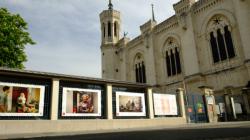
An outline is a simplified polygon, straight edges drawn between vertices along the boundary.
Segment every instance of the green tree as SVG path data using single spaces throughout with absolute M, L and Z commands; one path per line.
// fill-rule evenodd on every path
M 4 8 L 0 8 L 0 67 L 4 67 L 13 68 L 23 69 L 24 67 L 23 62 L 27 62 L 27 57 L 24 50 L 25 49 L 25 45 L 29 44 L 34 45 L 35 43 L 31 38 L 28 32 L 27 24 L 22 17 L 18 14 L 11 14 L 8 10 Z

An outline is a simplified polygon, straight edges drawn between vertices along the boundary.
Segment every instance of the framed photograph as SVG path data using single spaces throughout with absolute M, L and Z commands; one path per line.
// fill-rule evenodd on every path
M 101 90 L 84 89 L 78 88 L 63 88 L 62 105 L 62 116 L 101 116 Z
M 0 116 L 43 116 L 44 106 L 44 101 L 45 87 L 43 86 L 36 85 L 20 84 L 10 83 L 0 82 Z
M 168 94 L 154 93 L 153 95 L 154 107 L 154 111 L 155 115 L 178 115 L 178 111 L 176 99 L 176 95 Z
M 123 92 L 116 92 L 116 116 L 146 116 L 145 101 L 145 94 L 143 93 L 124 92 Z

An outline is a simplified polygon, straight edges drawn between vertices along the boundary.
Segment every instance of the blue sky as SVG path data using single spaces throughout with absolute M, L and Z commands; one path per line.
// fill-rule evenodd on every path
M 0 7 L 4 7 L 8 9 L 13 13 L 19 13 L 29 24 L 29 31 L 33 39 L 37 44 L 33 46 L 26 46 L 26 52 L 28 56 L 28 62 L 25 63 L 26 69 L 31 70 L 50 72 L 66 74 L 79 75 L 93 77 L 101 77 L 101 65 L 100 38 L 101 34 L 100 31 L 99 14 L 103 10 L 107 9 L 108 0 L 0 0 Z M 148 21 L 151 17 L 151 3 L 154 3 L 155 7 L 155 14 L 158 24 L 175 13 L 174 12 L 172 5 L 180 0 L 113 0 L 114 9 L 120 11 L 122 15 L 122 30 L 121 35 L 124 31 L 128 33 L 128 37 L 132 39 L 140 34 L 139 26 Z

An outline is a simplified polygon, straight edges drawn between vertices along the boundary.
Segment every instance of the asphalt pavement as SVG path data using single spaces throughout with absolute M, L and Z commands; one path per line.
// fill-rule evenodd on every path
M 62 136 L 54 136 L 46 137 L 46 136 L 34 138 L 28 138 L 24 139 L 24 138 L 21 140 L 56 140 L 54 139 L 63 140 L 250 140 L 250 126 L 249 121 L 248 123 L 232 124 L 233 125 L 228 124 L 204 125 L 197 124 L 199 125 L 191 125 L 174 128 L 166 128 L 152 129 L 148 128 L 147 130 L 130 130 L 132 131 L 127 130 L 126 132 L 113 132 L 93 134 L 70 134 Z

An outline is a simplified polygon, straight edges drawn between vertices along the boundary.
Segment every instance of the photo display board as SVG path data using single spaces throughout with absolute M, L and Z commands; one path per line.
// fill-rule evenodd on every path
M 43 86 L 38 85 L 22 84 L 16 84 L 12 83 L 0 82 L 0 116 L 43 116 L 44 114 L 44 103 L 45 87 Z
M 62 116 L 101 116 L 101 90 L 97 90 L 78 88 L 65 88 L 64 86 L 63 90 L 62 99 Z
M 116 92 L 116 116 L 146 116 L 145 101 L 145 94 L 143 93 L 125 92 Z
M 178 115 L 178 110 L 176 98 L 176 95 L 170 94 L 166 94 L 154 93 L 153 95 L 154 107 L 154 111 L 155 115 L 163 116 L 164 115 Z

